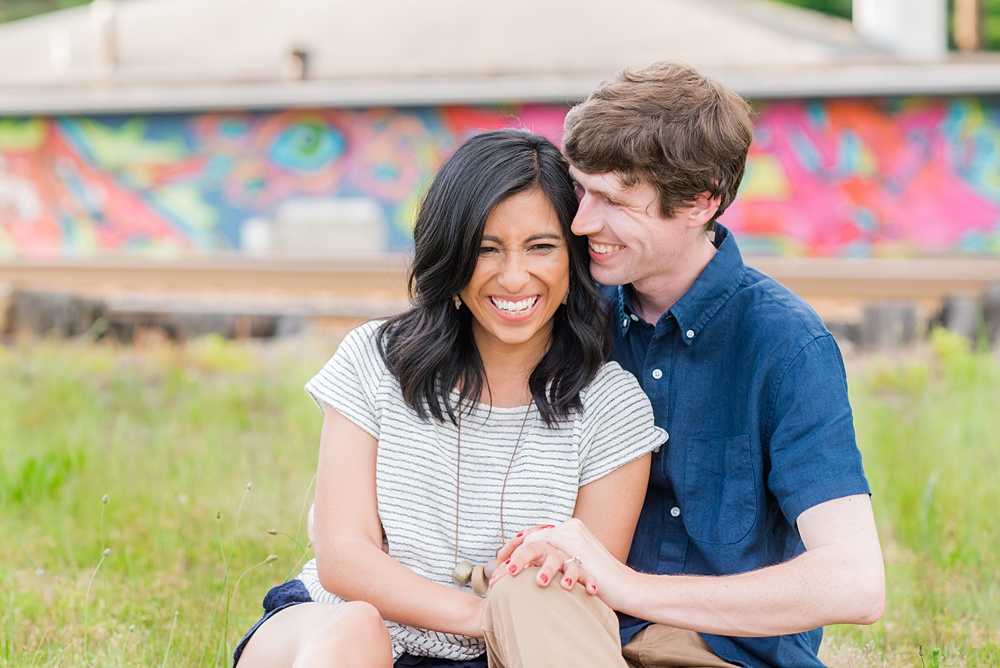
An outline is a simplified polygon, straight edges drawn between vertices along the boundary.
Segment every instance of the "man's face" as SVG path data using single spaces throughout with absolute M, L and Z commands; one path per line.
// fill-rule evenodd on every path
M 571 166 L 570 171 L 575 182 L 580 205 L 572 224 L 572 230 L 575 234 L 588 237 L 592 276 L 599 282 L 606 285 L 638 284 L 635 288 L 642 290 L 641 282 L 658 277 L 667 278 L 678 265 L 678 259 L 685 251 L 691 236 L 685 223 L 675 218 L 664 218 L 660 212 L 657 193 L 652 186 L 642 183 L 632 187 L 626 187 L 616 173 L 585 173 Z

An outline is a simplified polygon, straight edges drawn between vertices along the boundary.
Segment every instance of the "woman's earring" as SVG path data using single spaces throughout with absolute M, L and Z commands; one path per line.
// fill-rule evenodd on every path
M 456 310 L 460 310 L 461 308 L 462 302 L 459 296 L 460 295 L 454 294 L 453 299 L 454 306 Z

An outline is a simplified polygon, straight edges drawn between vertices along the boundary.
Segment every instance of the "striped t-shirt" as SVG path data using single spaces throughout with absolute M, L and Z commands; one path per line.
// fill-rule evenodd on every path
M 579 488 L 650 452 L 666 440 L 666 433 L 654 425 L 650 403 L 634 377 L 609 361 L 581 395 L 584 410 L 552 427 L 546 426 L 534 404 L 509 409 L 476 403 L 461 413 L 460 472 L 461 497 L 458 533 L 458 559 L 481 565 L 493 557 L 500 546 L 524 528 L 546 523 L 556 524 L 572 517 Z M 372 321 L 350 332 L 333 357 L 305 387 L 318 404 L 331 406 L 378 440 L 376 483 L 379 514 L 392 557 L 429 580 L 452 587 L 451 573 L 455 565 L 455 523 L 458 429 L 449 421 L 422 420 L 404 401 L 399 383 L 387 368 L 375 345 L 380 322 Z M 396 658 L 403 653 L 452 659 L 469 659 L 485 652 L 483 640 L 387 622 Z M 336 602 L 342 600 L 321 587 L 313 559 L 299 576 L 316 602 Z M 501 488 L 523 423 L 523 428 L 501 500 Z M 501 502 L 505 536 L 501 536 Z

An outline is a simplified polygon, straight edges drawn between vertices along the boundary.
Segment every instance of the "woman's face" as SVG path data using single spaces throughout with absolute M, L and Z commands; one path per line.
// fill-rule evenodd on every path
M 476 267 L 471 280 L 459 295 L 473 315 L 473 333 L 481 354 L 493 352 L 531 352 L 537 362 L 548 348 L 553 317 L 569 289 L 569 259 L 567 245 L 555 209 L 541 190 L 535 189 L 517 194 L 499 203 L 487 218 Z

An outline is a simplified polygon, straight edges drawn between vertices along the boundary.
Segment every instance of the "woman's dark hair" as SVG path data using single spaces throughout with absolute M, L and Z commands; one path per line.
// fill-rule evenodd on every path
M 558 148 L 545 138 L 521 130 L 507 129 L 483 133 L 467 139 L 438 171 L 421 206 L 414 229 L 414 257 L 408 281 L 412 308 L 384 323 L 379 332 L 379 349 L 388 367 L 400 383 L 405 402 L 423 418 L 449 419 L 454 422 L 463 402 L 478 401 L 486 381 L 483 363 L 473 337 L 470 309 L 455 310 L 452 298 L 469 283 L 476 267 L 487 218 L 498 204 L 517 194 L 537 190 L 543 193 L 555 209 L 568 249 L 570 274 L 568 302 L 554 314 L 550 348 L 529 376 L 529 389 L 543 419 L 550 425 L 582 407 L 580 393 L 610 355 L 609 328 L 602 295 L 591 279 L 586 239 L 572 234 L 570 228 L 578 204 L 567 166 Z M 459 389 L 458 403 L 453 402 L 451 391 Z

